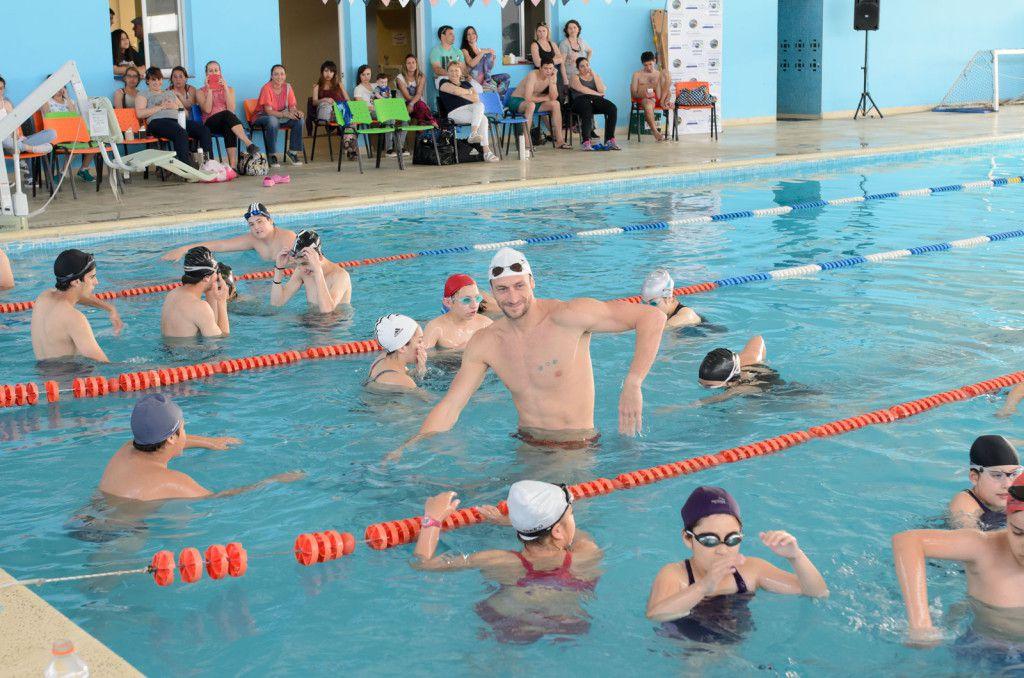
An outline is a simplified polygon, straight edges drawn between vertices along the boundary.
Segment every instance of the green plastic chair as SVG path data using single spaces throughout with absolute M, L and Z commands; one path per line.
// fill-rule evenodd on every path
M 433 125 L 412 125 L 404 124 L 411 121 L 407 105 L 404 99 L 400 98 L 380 99 L 375 103 L 378 122 L 395 123 L 396 131 L 396 144 L 397 142 L 397 133 L 401 131 L 411 132 L 432 131 L 436 129 Z M 431 136 L 432 141 L 438 166 L 440 166 L 440 161 L 436 135 Z
M 335 119 L 343 134 L 347 131 L 351 131 L 356 134 L 361 135 L 367 140 L 367 148 L 369 152 L 369 135 L 375 135 L 377 139 L 377 152 L 376 167 L 380 168 L 380 159 L 383 152 L 384 134 L 394 134 L 395 128 L 391 126 L 379 126 L 371 127 L 374 123 L 367 102 L 360 100 L 351 100 L 347 102 L 351 118 L 350 122 L 346 124 L 340 107 L 336 104 L 334 108 L 335 114 Z M 361 154 L 358 154 L 359 172 L 363 173 Z M 338 170 L 340 173 L 342 156 L 339 152 Z M 402 165 L 401 154 L 397 153 L 400 169 Z

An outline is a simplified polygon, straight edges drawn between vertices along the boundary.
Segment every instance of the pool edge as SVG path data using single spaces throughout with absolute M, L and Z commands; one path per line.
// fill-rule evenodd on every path
M 696 175 L 711 171 L 717 174 L 735 170 L 761 168 L 846 159 L 866 158 L 904 153 L 936 151 L 1013 142 L 1024 142 L 1024 133 L 982 135 L 930 142 L 757 157 L 719 162 L 711 161 L 694 164 L 676 164 L 617 171 L 612 173 L 615 181 L 652 177 Z M 234 207 L 182 215 L 163 215 L 155 217 L 88 222 L 61 226 L 51 226 L 25 230 L 0 229 L 0 243 L 29 241 L 77 236 L 110 234 L 147 228 L 196 225 L 238 218 L 238 210 Z M 410 203 L 430 198 L 470 195 L 477 197 L 510 191 L 550 187 L 554 182 L 563 187 L 610 180 L 608 172 L 595 172 L 557 178 L 521 179 L 468 186 L 458 186 L 393 193 L 386 195 L 388 204 Z M 332 198 L 275 203 L 274 216 L 286 216 L 316 211 L 353 209 L 380 205 L 382 195 L 368 194 L 360 197 Z
M 0 665 L 5 675 L 41 675 L 51 659 L 50 648 L 53 641 L 65 638 L 72 640 L 78 653 L 86 663 L 93 676 L 144 676 L 124 659 L 26 587 L 18 585 L 0 589 L 0 625 L 4 630 L 4 641 L 0 646 Z M 0 567 L 0 585 L 15 581 L 11 575 Z

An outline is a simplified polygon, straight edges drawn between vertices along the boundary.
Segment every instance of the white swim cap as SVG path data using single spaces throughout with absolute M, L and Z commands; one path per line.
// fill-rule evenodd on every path
M 513 484 L 510 488 L 507 500 L 509 520 L 522 539 L 529 541 L 538 538 L 538 533 L 552 528 L 564 515 L 572 502 L 570 493 L 566 487 L 533 480 L 523 480 Z
M 392 353 L 404 347 L 414 336 L 419 327 L 415 320 L 407 316 L 399 314 L 389 314 L 378 319 L 375 328 L 375 335 L 378 342 L 386 352 Z
M 674 286 L 674 281 L 666 268 L 658 268 L 651 272 L 646 278 L 643 284 L 641 292 L 641 297 L 644 302 L 647 302 L 658 299 L 671 297 Z
M 489 271 L 489 280 L 493 280 L 505 277 L 527 274 L 532 275 L 531 267 L 523 254 L 517 250 L 507 247 L 503 247 L 497 251 L 491 261 Z

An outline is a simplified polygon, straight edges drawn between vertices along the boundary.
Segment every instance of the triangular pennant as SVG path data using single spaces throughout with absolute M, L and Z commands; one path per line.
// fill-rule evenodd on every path
M 403 8 L 407 6 L 410 0 L 398 0 L 401 7 Z
M 519 6 L 523 4 L 524 0 L 512 0 L 514 5 L 517 6 Z
M 391 0 L 381 0 L 383 6 L 386 7 L 389 5 L 390 1 Z
M 563 6 L 568 4 L 569 2 L 569 0 L 562 0 L 562 2 Z
M 536 6 L 542 1 L 540 0 L 531 0 L 532 4 L 535 6 Z
M 472 7 L 474 0 L 466 0 L 466 3 L 468 7 Z
M 508 3 L 509 0 L 498 0 L 499 5 L 502 9 L 505 8 Z

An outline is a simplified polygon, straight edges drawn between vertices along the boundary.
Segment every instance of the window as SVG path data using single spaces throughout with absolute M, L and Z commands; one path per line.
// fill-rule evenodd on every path
M 179 65 L 186 66 L 185 62 L 183 19 L 179 0 L 143 0 L 144 40 L 145 44 L 144 51 L 146 65 L 161 68 L 168 77 L 172 68 Z
M 533 5 L 531 0 L 524 0 L 518 5 L 511 2 L 501 9 L 502 33 L 502 48 L 503 54 L 514 54 L 520 58 L 528 58 L 530 46 L 533 42 L 535 29 L 538 23 L 547 22 L 547 2 L 541 2 L 537 5 Z M 556 45 L 558 40 L 553 30 L 551 39 Z

